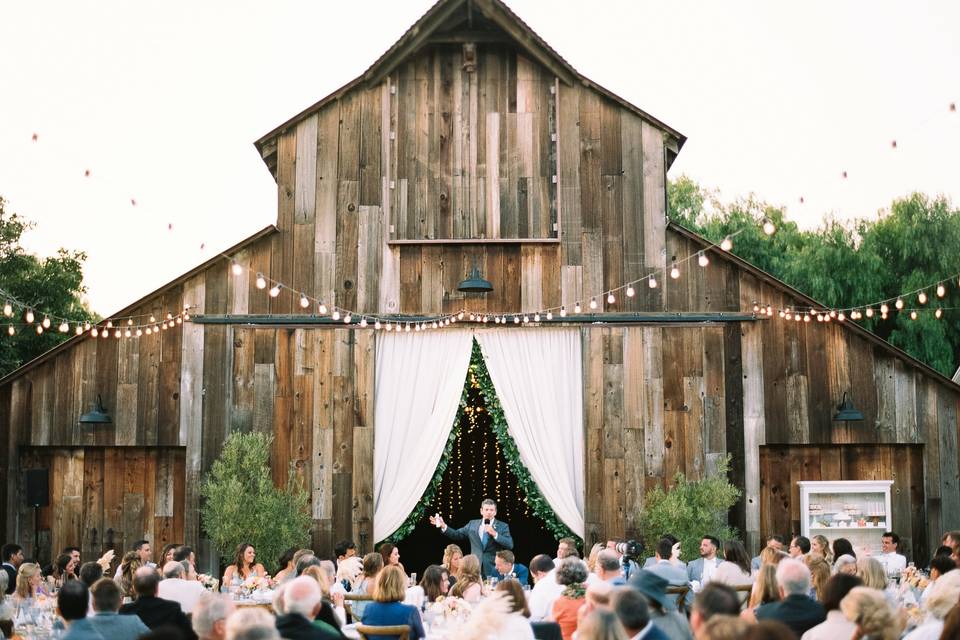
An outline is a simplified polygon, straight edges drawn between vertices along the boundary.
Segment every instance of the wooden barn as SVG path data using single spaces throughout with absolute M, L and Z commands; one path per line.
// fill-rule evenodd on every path
M 361 76 L 260 138 L 254 145 L 277 182 L 277 222 L 230 249 L 115 314 L 165 317 L 190 305 L 191 318 L 168 329 L 133 338 L 76 336 L 0 380 L 0 508 L 3 536 L 33 552 L 35 535 L 46 550 L 77 544 L 88 557 L 146 536 L 157 549 L 169 540 L 202 545 L 198 486 L 229 432 L 250 430 L 274 433 L 273 470 L 278 482 L 293 461 L 311 495 L 314 548 L 328 552 L 337 539 L 352 538 L 368 549 L 374 541 L 375 369 L 383 331 L 374 329 L 373 319 L 417 322 L 459 312 L 490 315 L 489 323 L 462 322 L 447 330 L 499 331 L 494 315 L 566 309 L 516 329 L 533 333 L 558 327 L 578 333 L 581 358 L 584 495 L 582 529 L 586 543 L 633 534 L 648 489 L 668 483 L 677 470 L 698 478 L 726 453 L 734 459 L 730 478 L 745 494 L 730 516 L 754 550 L 763 535 L 800 531 L 800 480 L 892 480 L 892 520 L 911 555 L 925 558 L 943 530 L 960 528 L 957 442 L 959 385 L 850 322 L 790 322 L 752 312 L 754 299 L 780 307 L 812 306 L 813 300 L 666 219 L 666 174 L 686 138 L 663 122 L 579 74 L 499 0 L 440 0 Z M 49 505 L 39 511 L 39 532 L 26 497 L 26 472 L 50 468 Z M 297 291 L 353 314 L 350 323 L 300 307 Z M 487 294 L 459 292 L 458 285 L 475 265 L 494 288 Z M 862 422 L 834 422 L 834 415 L 845 391 L 866 417 Z M 77 419 L 101 396 L 112 424 L 82 426 Z M 286 285 L 275 298 L 256 285 L 258 272 Z M 667 276 L 674 260 L 684 261 L 679 279 Z M 705 249 L 709 266 L 686 260 Z M 633 297 L 622 294 L 627 283 L 638 283 Z M 647 275 L 656 273 L 659 287 L 648 287 Z

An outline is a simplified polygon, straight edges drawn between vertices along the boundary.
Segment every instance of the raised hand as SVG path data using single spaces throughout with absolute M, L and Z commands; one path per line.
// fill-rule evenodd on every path
M 439 513 L 438 513 L 433 516 L 430 516 L 429 519 L 430 523 L 438 528 L 444 528 L 445 524 L 442 518 Z

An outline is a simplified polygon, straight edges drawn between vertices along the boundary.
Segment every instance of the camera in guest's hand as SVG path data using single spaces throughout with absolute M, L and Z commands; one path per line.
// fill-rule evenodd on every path
M 639 542 L 635 540 L 629 540 L 616 543 L 615 550 L 627 560 L 637 561 L 640 559 L 643 552 L 643 545 Z

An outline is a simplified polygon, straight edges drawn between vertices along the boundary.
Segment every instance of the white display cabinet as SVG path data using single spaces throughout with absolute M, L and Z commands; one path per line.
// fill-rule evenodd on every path
M 798 481 L 801 501 L 801 534 L 808 538 L 823 534 L 831 543 L 838 538 L 848 538 L 858 555 L 864 550 L 872 554 L 880 554 L 882 532 L 893 530 L 890 493 L 893 481 Z

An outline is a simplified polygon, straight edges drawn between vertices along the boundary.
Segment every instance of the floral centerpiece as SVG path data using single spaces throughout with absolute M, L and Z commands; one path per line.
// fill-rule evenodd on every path
M 426 611 L 426 617 L 436 623 L 452 626 L 456 626 L 468 620 L 472 612 L 472 606 L 466 601 L 461 598 L 449 596 L 439 596 L 434 602 L 429 604 Z
M 247 578 L 241 585 L 239 589 L 239 595 L 248 597 L 252 597 L 258 592 L 270 591 L 276 587 L 276 582 L 268 576 L 262 577 L 253 575 Z
M 207 574 L 198 574 L 197 579 L 206 590 L 212 592 L 216 592 L 219 584 L 219 580 Z

